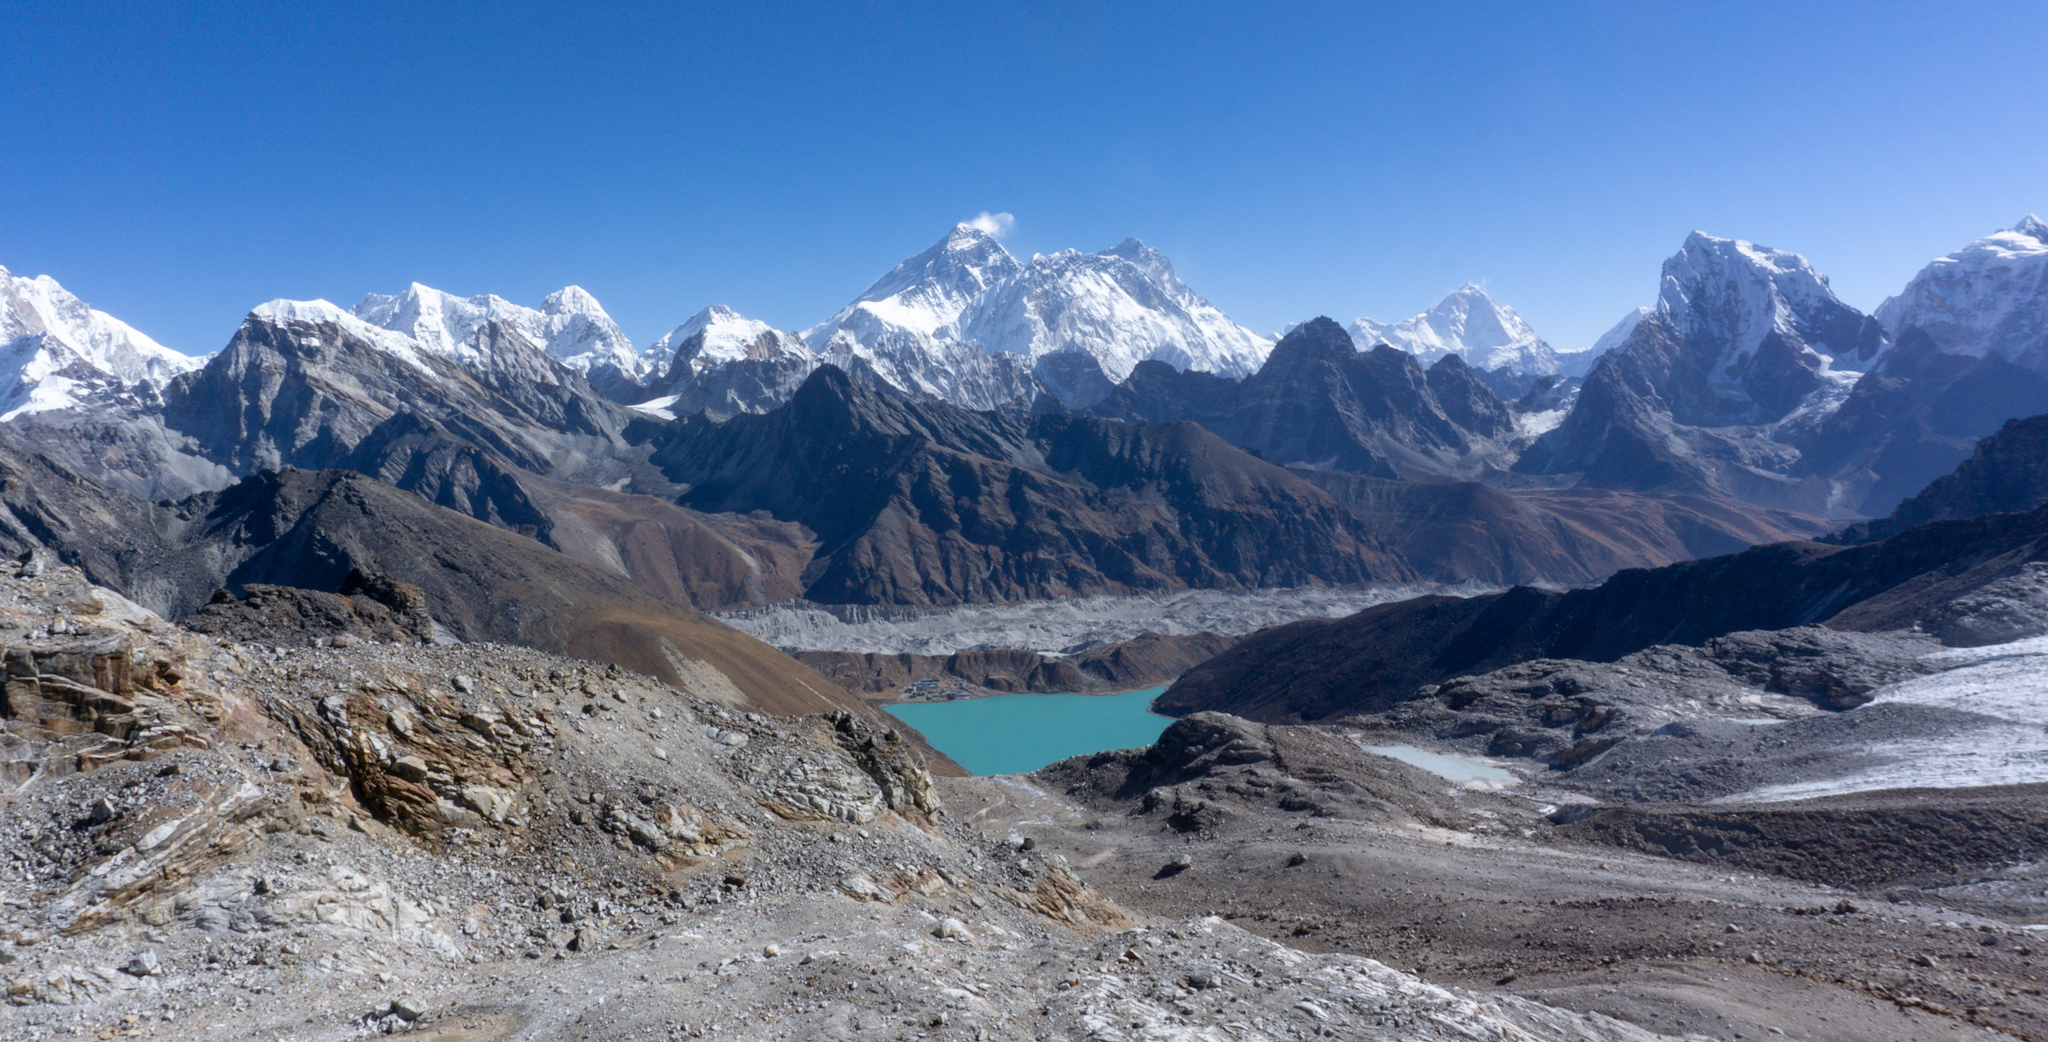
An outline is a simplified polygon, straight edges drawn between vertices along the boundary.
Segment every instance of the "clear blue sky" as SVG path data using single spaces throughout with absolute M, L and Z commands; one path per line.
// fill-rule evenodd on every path
M 1303 316 L 1405 318 L 1466 281 L 1481 281 L 1560 347 L 1584 346 L 1629 308 L 1654 298 L 1658 265 L 1693 227 L 1807 254 L 1851 305 L 1871 309 L 1930 258 L 2048 206 L 2048 89 L 2040 78 L 2048 4 L 1984 4 L 915 4 L 523 4 L 154 2 L 113 5 L 0 1 L 0 134 L 7 150 L 0 201 L 0 266 L 45 274 L 171 346 L 198 354 L 218 349 L 250 306 L 277 296 L 354 301 L 416 280 L 464 295 L 490 291 L 527 305 L 569 282 L 589 288 L 639 344 L 714 301 L 790 329 L 817 322 L 956 222 L 984 210 L 1014 213 L 1013 252 L 1100 249 L 1133 234 L 1168 252 L 1189 284 L 1262 333 Z

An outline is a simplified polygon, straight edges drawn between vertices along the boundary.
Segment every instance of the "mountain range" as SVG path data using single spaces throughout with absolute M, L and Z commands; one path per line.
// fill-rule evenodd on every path
M 748 607 L 799 596 L 836 603 L 940 605 L 1091 594 L 1383 581 L 1590 584 L 1616 572 L 1827 532 L 1830 519 L 1888 510 L 1958 464 L 2006 420 L 2048 412 L 2042 224 L 2032 218 L 1933 263 L 1872 317 L 1839 302 L 1820 273 L 1796 255 L 1695 232 L 1664 266 L 1656 305 L 1628 315 L 1583 380 L 1515 313 L 1469 285 L 1424 315 L 1392 325 L 1312 319 L 1271 343 L 1230 322 L 1177 279 L 1166 257 L 1132 239 L 1100 253 L 1015 258 L 983 230 L 963 224 L 802 336 L 711 306 L 638 351 L 587 292 L 569 286 L 533 310 L 490 295 L 459 298 L 419 285 L 345 309 L 323 301 L 273 301 L 253 309 L 221 352 L 192 360 L 89 308 L 48 279 L 6 278 L 2 329 L 14 359 L 7 436 L 64 473 L 143 501 L 182 500 L 290 469 L 360 473 L 629 580 L 650 595 L 687 608 Z M 1497 389 L 1509 377 L 1529 390 L 1507 399 Z
M 1696 232 L 1664 266 L 1658 294 L 1582 358 L 1557 352 L 1475 286 L 1405 323 L 1304 321 L 1270 342 L 1228 322 L 1142 244 L 1021 261 L 965 225 L 802 336 L 711 306 L 637 350 L 589 295 L 570 286 L 535 308 L 413 287 L 354 306 L 281 299 L 257 306 L 209 358 L 181 357 L 44 280 L 0 274 L 9 395 L 0 435 L 0 603 L 9 672 L 0 703 L 0 858 L 21 894 L 0 907 L 10 1005 L 29 1035 L 106 1024 L 359 1035 L 766 1037 L 1173 1035 L 1210 1022 L 1322 1037 L 1898 1037 L 1964 1028 L 2043 1036 L 2033 933 L 2043 908 L 2048 650 L 2048 229 L 2032 218 L 1937 261 L 1872 316 L 1846 306 L 1799 256 Z M 1180 716 L 1146 748 L 1086 753 L 1022 776 L 971 779 L 870 698 L 916 682 L 910 698 L 981 690 L 1116 691 L 1169 682 L 1153 707 Z M 735 628 L 778 614 L 811 620 L 749 632 L 841 635 L 777 648 Z
M 1832 516 L 1881 513 L 1952 467 L 2005 419 L 2048 411 L 2048 386 L 2030 349 L 2048 330 L 2024 327 L 2041 298 L 2039 221 L 2030 218 L 1929 266 L 1881 309 L 1887 319 L 1862 315 L 1835 298 L 1825 279 L 1795 255 L 1695 233 L 1665 265 L 1658 304 L 1633 320 L 1621 342 L 1596 362 L 1568 416 L 1521 455 L 1515 471 L 1601 487 L 1705 493 Z M 1935 302 L 1955 300 L 1965 284 L 1982 296 L 1973 307 L 1998 316 L 1969 327 Z

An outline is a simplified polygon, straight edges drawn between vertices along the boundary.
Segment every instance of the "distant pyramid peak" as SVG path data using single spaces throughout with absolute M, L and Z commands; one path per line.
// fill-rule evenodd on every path
M 2044 223 L 2038 216 L 2029 214 L 2014 226 L 2011 231 L 2048 243 L 2048 223 Z
M 603 309 L 594 296 L 579 286 L 570 285 L 549 295 L 544 299 L 542 310 L 545 314 L 583 313 L 596 312 L 602 313 Z
M 954 226 L 942 241 L 949 250 L 972 249 L 1001 248 L 995 236 L 969 222 L 960 222 Z

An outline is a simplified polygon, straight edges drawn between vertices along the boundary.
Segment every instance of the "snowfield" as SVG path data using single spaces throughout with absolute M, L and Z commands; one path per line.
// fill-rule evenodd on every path
M 1897 788 L 1954 788 L 2048 782 L 2048 637 L 2037 637 L 2004 644 L 1931 653 L 1923 661 L 1948 667 L 1943 672 L 1878 688 L 1872 702 L 1847 714 L 1869 714 L 1887 707 L 1920 707 L 1940 711 L 1935 718 L 1947 724 L 1920 735 L 1892 735 L 1863 745 L 1853 767 L 1835 776 L 1758 788 L 1716 802 L 1780 801 Z

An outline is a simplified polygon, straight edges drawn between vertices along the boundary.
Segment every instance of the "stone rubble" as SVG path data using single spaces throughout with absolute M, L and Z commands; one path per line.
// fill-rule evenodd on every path
M 0 741 L 0 1038 L 340 1039 L 431 1030 L 434 1038 L 1366 1038 L 1649 1039 L 1640 1029 L 1508 997 L 1455 994 L 1363 958 L 1302 954 L 1210 918 L 1145 923 L 1084 885 L 1060 856 L 1008 845 L 948 816 L 912 743 L 848 715 L 777 719 L 741 712 L 619 669 L 504 646 L 292 639 L 280 645 L 223 639 L 169 625 L 57 565 L 0 577 L 0 641 L 8 674 Z

